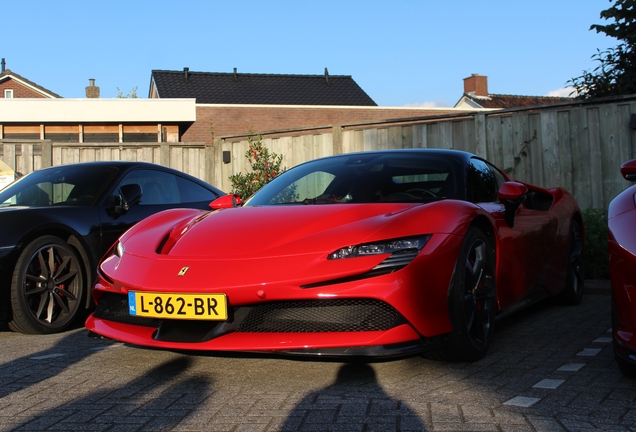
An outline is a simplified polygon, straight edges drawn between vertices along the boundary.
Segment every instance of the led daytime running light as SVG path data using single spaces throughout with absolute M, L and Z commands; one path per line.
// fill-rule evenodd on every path
M 432 236 L 429 235 L 417 237 L 391 240 L 375 243 L 344 247 L 328 255 L 329 260 L 367 256 L 386 254 L 391 254 L 401 252 L 410 251 L 418 253 Z

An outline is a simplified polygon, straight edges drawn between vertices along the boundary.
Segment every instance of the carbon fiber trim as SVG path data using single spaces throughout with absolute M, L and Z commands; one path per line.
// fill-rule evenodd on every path
M 95 310 L 94 315 L 97 318 L 127 324 L 158 328 L 161 324 L 161 320 L 152 318 L 139 317 L 131 316 L 128 311 L 128 299 L 126 295 L 105 292 L 100 298 Z

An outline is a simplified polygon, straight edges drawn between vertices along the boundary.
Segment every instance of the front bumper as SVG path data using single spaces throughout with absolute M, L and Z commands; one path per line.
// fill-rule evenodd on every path
M 100 298 L 95 311 L 86 322 L 87 328 L 93 332 L 126 342 L 149 347 L 179 350 L 266 352 L 287 355 L 330 357 L 365 357 L 392 358 L 414 354 L 440 347 L 446 342 L 444 337 L 426 339 L 421 337 L 394 308 L 382 301 L 373 299 L 338 299 L 270 302 L 247 306 L 231 307 L 228 321 L 203 321 L 144 318 L 129 316 L 127 296 L 105 292 Z

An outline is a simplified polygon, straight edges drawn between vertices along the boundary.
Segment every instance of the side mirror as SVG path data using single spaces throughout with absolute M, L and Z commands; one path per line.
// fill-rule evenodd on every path
M 219 209 L 232 208 L 241 206 L 242 202 L 240 196 L 235 194 L 229 194 L 220 197 L 216 199 L 209 204 L 209 207 L 215 210 Z
M 132 206 L 138 204 L 142 198 L 143 192 L 141 186 L 138 184 L 128 184 L 120 187 L 119 192 L 119 203 L 115 207 L 115 213 L 122 215 L 126 213 Z
M 621 165 L 620 170 L 623 177 L 627 180 L 632 182 L 636 182 L 636 159 L 625 162 Z
M 528 191 L 527 187 L 519 182 L 505 182 L 500 188 L 498 194 L 499 201 L 504 205 L 505 211 L 505 220 L 509 227 L 514 227 L 514 218 L 516 211 L 525 199 Z

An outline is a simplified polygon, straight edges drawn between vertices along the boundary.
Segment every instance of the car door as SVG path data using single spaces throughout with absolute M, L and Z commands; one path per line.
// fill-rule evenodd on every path
M 498 253 L 498 272 L 497 276 L 498 296 L 501 308 L 514 303 L 532 294 L 534 290 L 540 288 L 545 266 L 551 256 L 550 239 L 554 239 L 558 224 L 556 219 L 549 211 L 537 210 L 522 204 L 517 210 L 514 217 L 514 224 L 511 228 L 505 221 L 505 209 L 498 199 L 498 190 L 507 179 L 493 166 L 482 160 L 475 158 L 470 163 L 467 174 L 468 195 L 469 199 L 490 213 L 495 220 L 499 233 L 500 241 Z
M 208 204 L 219 196 L 217 194 L 185 177 L 164 171 L 144 168 L 129 172 L 119 183 L 115 188 L 112 196 L 107 199 L 106 203 L 100 210 L 100 218 L 102 222 L 102 242 L 104 250 L 108 249 L 118 238 L 125 231 L 141 220 L 155 213 L 172 208 L 185 207 L 204 209 L 209 209 Z M 132 206 L 124 215 L 118 215 L 114 211 L 118 193 L 120 187 L 128 184 L 140 184 L 143 194 L 140 202 Z

